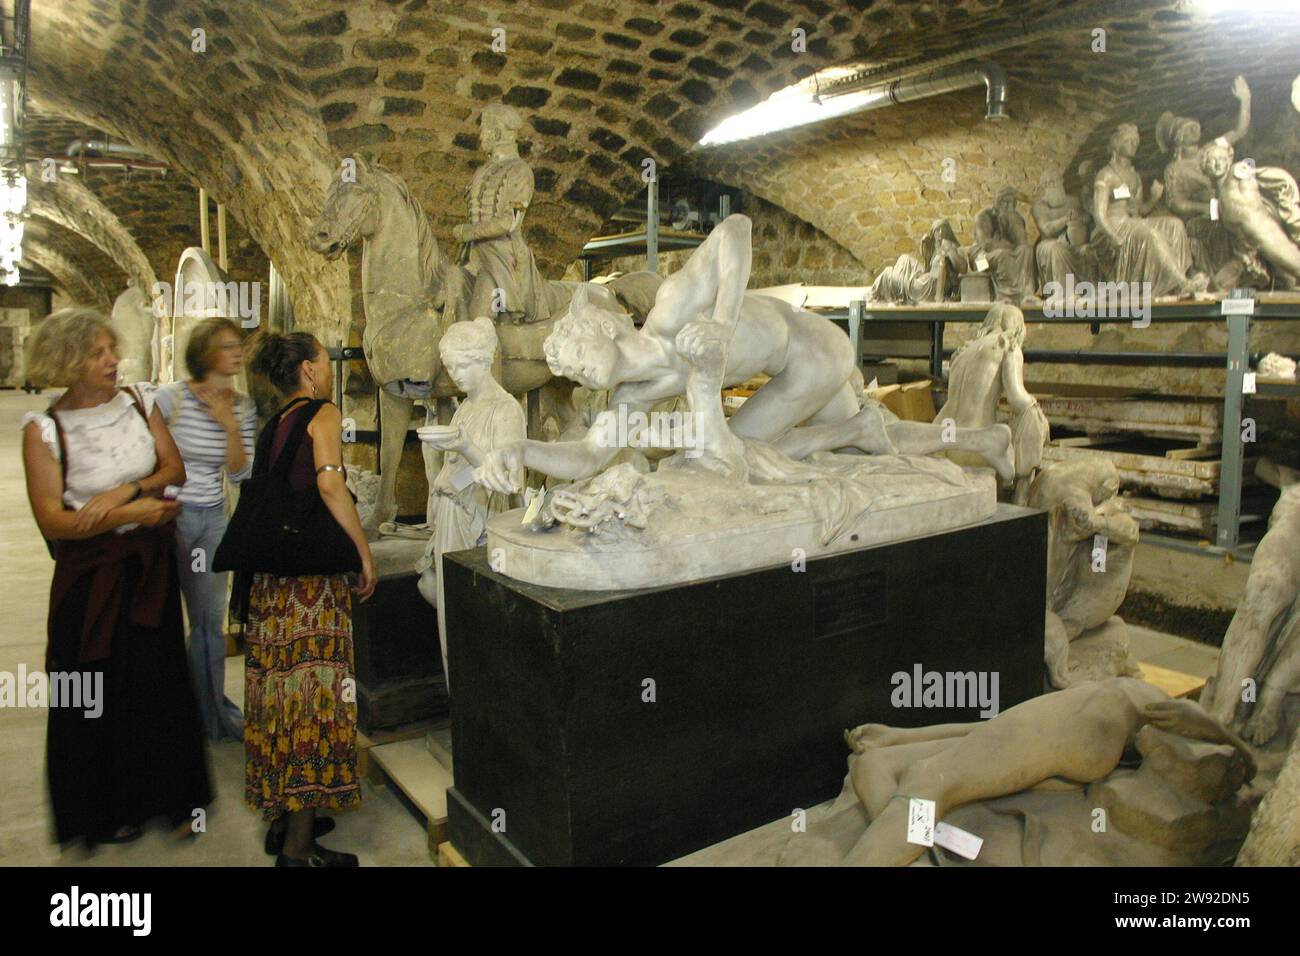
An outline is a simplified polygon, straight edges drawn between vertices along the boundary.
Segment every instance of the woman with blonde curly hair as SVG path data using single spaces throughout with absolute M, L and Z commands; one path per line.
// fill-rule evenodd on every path
M 180 825 L 212 798 L 208 770 L 186 659 L 177 573 L 174 519 L 181 508 L 168 491 L 185 480 L 185 469 L 147 384 L 118 388 L 116 338 L 106 318 L 89 309 L 64 309 L 45 317 L 26 343 L 26 378 L 39 386 L 67 386 L 45 413 L 29 412 L 23 419 L 23 454 L 28 494 L 35 519 L 55 558 L 45 666 L 50 676 L 70 675 L 96 694 L 98 712 L 50 706 L 47 737 L 47 767 L 57 841 L 122 842 L 139 837 L 142 823 L 161 815 Z

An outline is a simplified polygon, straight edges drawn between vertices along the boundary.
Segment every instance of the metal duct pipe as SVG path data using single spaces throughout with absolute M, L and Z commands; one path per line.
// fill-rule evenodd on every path
M 1005 72 L 1001 66 L 993 62 L 982 62 L 897 80 L 886 84 L 889 98 L 893 103 L 903 103 L 940 95 L 982 84 L 986 87 L 986 120 L 1003 120 L 1009 117 L 1007 110 L 1007 80 Z
M 835 95 L 850 89 L 863 89 L 869 84 L 883 83 L 922 72 L 933 72 L 946 67 L 979 59 L 1072 29 L 1083 29 L 1099 26 L 1102 18 L 1109 20 L 1127 20 L 1143 16 L 1152 10 L 1167 7 L 1170 0 L 1095 0 L 1081 5 L 1068 14 L 1036 19 L 1032 27 L 1022 20 L 1018 28 L 981 41 L 974 39 L 952 52 L 939 55 L 920 55 L 825 82 L 821 87 L 821 96 Z
M 147 152 L 124 143 L 117 143 L 104 140 L 84 140 L 78 139 L 71 141 L 66 150 L 66 155 L 70 158 L 76 158 L 88 153 L 93 153 L 143 161 L 156 162 L 155 158 Z
M 981 62 L 856 88 L 840 86 L 830 93 L 822 92 L 820 97 L 822 101 L 845 95 L 860 97 L 861 101 L 847 110 L 833 112 L 835 118 L 902 103 L 912 102 L 980 85 L 986 86 L 986 120 L 1000 120 L 1008 118 L 1007 105 L 1007 83 L 1005 71 L 996 63 Z

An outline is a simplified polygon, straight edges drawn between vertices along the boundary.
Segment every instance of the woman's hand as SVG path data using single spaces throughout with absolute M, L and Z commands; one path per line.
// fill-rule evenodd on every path
M 157 498 L 145 498 L 135 503 L 141 511 L 136 519 L 142 525 L 153 527 L 165 524 L 175 519 L 179 514 L 182 506 L 179 501 Z
M 373 560 L 368 551 L 360 557 L 362 565 L 357 584 L 353 589 L 362 604 L 372 596 L 377 582 L 373 566 Z
M 213 420 L 228 430 L 238 428 L 238 424 L 234 410 L 235 394 L 233 390 L 227 389 L 217 389 L 210 386 L 196 384 L 191 388 L 195 395 L 205 407 Z
M 133 482 L 95 496 L 84 506 L 76 512 L 75 527 L 77 531 L 84 532 L 95 526 L 112 510 L 130 502 L 137 496 L 139 485 Z

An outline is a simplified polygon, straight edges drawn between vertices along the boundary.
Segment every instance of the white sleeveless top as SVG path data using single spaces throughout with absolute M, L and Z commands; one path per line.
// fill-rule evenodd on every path
M 119 391 L 109 401 L 90 408 L 54 411 L 63 432 L 68 455 L 63 502 L 77 511 L 99 494 L 124 484 L 146 478 L 157 469 L 157 452 L 152 434 L 126 391 Z M 61 457 L 54 423 L 46 412 L 25 413 L 21 424 L 24 429 L 32 420 L 38 423 L 42 439 L 57 461 Z M 139 397 L 146 414 L 153 412 L 155 387 L 147 382 L 128 387 Z M 122 532 L 136 526 L 130 525 L 116 529 Z

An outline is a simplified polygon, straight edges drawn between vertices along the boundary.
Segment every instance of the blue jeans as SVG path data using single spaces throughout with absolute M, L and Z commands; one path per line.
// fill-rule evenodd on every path
M 188 649 L 190 665 L 204 731 L 210 740 L 242 739 L 243 716 L 238 707 L 224 693 L 225 655 L 224 621 L 227 599 L 227 573 L 215 573 L 209 570 L 227 524 L 224 506 L 199 507 L 185 504 L 177 520 L 179 576 L 190 623 Z

